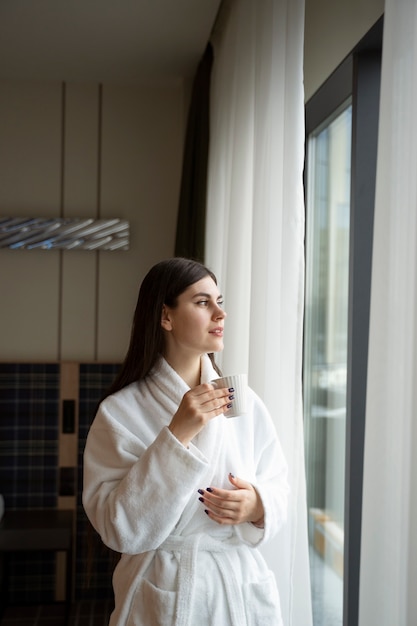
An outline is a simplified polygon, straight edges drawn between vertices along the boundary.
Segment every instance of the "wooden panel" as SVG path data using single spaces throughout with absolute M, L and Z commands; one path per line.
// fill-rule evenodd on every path
M 75 511 L 77 506 L 77 497 L 78 453 L 79 409 L 79 367 L 78 363 L 63 362 L 60 368 L 60 414 L 59 453 L 59 468 L 74 468 L 74 495 L 64 495 L 59 492 L 57 505 L 58 509 Z M 67 556 L 61 552 L 56 558 L 56 590 L 55 601 L 62 601 L 66 596 L 66 560 Z M 74 433 L 67 433 L 63 432 L 63 400 L 73 400 L 75 403 Z M 76 540 L 76 519 L 74 515 L 74 540 Z M 74 577 L 75 560 L 74 558 L 72 575 Z M 75 544 L 73 548 L 75 555 Z
M 59 449 L 59 467 L 77 467 L 78 463 L 78 409 L 79 375 L 79 367 L 78 363 L 66 363 L 61 363 L 60 410 L 60 426 Z M 64 400 L 75 400 L 74 429 L 73 433 L 63 433 L 63 413 L 62 409 Z M 67 507 L 59 506 L 59 508 L 74 508 L 72 507 Z M 74 498 L 74 507 L 75 505 L 75 496 Z

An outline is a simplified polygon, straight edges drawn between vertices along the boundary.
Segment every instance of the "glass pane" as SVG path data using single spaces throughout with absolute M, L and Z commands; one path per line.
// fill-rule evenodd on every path
M 351 107 L 349 103 L 308 138 L 309 163 L 307 197 L 306 296 L 304 353 L 304 409 L 310 561 L 314 626 L 337 626 L 343 622 L 344 491 L 347 355 L 350 197 L 351 134 Z

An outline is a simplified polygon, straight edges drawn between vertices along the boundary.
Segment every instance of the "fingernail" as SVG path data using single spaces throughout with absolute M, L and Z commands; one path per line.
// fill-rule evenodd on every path
M 230 395 L 229 398 L 229 400 L 234 400 L 234 395 Z
M 203 497 L 199 497 L 199 501 L 203 503 L 204 503 L 204 498 Z
M 202 489 L 198 489 L 198 493 L 202 495 L 204 494 L 204 491 Z
M 230 472 L 229 473 L 230 477 L 235 478 L 234 474 Z
M 209 515 L 209 511 L 206 509 L 203 511 L 208 515 Z
M 232 406 L 232 404 L 230 403 L 228 404 L 227 405 L 227 409 L 231 408 Z
M 213 492 L 213 489 L 211 487 L 207 487 L 206 491 L 211 492 L 209 493 Z
M 227 390 L 231 393 L 232 393 L 236 390 L 232 387 Z

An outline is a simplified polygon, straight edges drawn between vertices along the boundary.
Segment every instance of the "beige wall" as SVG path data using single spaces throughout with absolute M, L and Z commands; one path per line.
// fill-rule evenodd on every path
M 384 12 L 384 0 L 305 0 L 305 38 L 304 61 L 305 96 L 306 102 L 336 68 Z
M 93 361 L 116 361 L 122 359 L 128 342 L 130 324 L 139 282 L 149 265 L 173 253 L 184 132 L 189 86 L 178 82 L 161 85 L 121 86 L 78 84 L 9 82 L 0 84 L 0 216 L 81 216 L 122 217 L 131 221 L 131 248 L 129 252 L 25 251 L 0 250 L 0 361 Z M 306 100 L 310 97 L 382 14 L 385 0 L 306 0 L 305 49 L 305 82 Z
M 0 361 L 119 361 L 126 351 L 138 286 L 145 272 L 152 263 L 173 254 L 184 132 L 187 88 L 180 82 L 141 86 L 119 86 L 80 84 L 9 82 L 0 85 L 0 216 L 29 216 L 118 217 L 128 219 L 131 225 L 131 246 L 129 252 L 49 251 L 24 251 L 0 250 Z

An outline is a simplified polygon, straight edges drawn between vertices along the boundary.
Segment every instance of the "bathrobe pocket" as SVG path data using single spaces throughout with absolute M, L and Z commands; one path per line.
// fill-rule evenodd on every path
M 281 612 L 279 595 L 273 573 L 269 572 L 262 580 L 255 582 L 244 584 L 242 589 L 247 621 L 247 626 L 283 626 Z
M 148 626 L 152 624 L 152 626 L 168 626 L 174 622 L 175 607 L 177 594 L 175 591 L 170 591 L 158 588 L 147 580 L 143 578 L 138 586 L 134 597 L 126 626 Z

